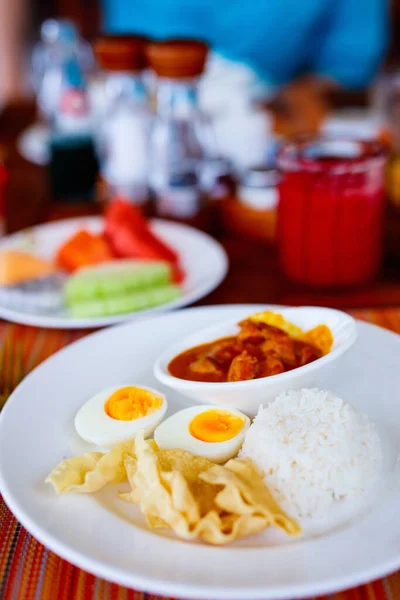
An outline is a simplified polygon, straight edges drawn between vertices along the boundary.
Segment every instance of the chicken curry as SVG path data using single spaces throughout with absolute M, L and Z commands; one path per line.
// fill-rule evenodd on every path
M 292 337 L 284 331 L 271 325 L 247 319 L 239 323 L 240 331 L 237 335 L 223 338 L 197 346 L 183 352 L 172 359 L 168 366 L 169 373 L 178 378 L 191 381 L 208 382 L 235 382 L 265 377 L 279 374 L 300 367 L 316 360 L 323 355 L 323 351 L 309 342 Z

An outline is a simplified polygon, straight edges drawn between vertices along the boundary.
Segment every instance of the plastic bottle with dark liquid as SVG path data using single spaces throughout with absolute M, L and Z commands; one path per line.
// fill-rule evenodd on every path
M 98 163 L 93 138 L 91 113 L 84 80 L 77 60 L 73 53 L 69 53 L 67 48 L 62 70 L 62 85 L 59 99 L 52 123 L 50 141 L 50 159 L 49 172 L 54 200 L 69 201 L 83 201 L 93 199 L 95 182 L 98 170 Z

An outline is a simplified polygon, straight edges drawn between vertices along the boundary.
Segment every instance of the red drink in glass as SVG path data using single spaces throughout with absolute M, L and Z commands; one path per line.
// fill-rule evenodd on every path
M 384 191 L 384 170 L 386 157 L 383 147 L 376 142 L 369 142 L 320 139 L 312 141 L 288 143 L 281 152 L 277 163 L 282 174 L 279 186 L 278 237 L 281 266 L 286 275 L 292 280 L 312 286 L 349 286 L 366 282 L 376 275 L 381 265 L 383 245 L 383 224 L 385 204 Z

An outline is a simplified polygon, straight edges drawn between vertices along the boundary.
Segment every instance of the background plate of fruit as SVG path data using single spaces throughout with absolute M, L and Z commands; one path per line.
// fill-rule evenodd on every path
M 228 260 L 223 248 L 208 235 L 188 226 L 160 219 L 148 220 L 133 206 L 122 200 L 115 200 L 106 209 L 104 217 L 90 217 L 60 221 L 43 225 L 3 238 L 0 243 L 0 318 L 28 325 L 56 328 L 78 328 L 106 326 L 155 312 L 167 311 L 188 305 L 205 296 L 218 286 L 225 276 L 228 268 Z

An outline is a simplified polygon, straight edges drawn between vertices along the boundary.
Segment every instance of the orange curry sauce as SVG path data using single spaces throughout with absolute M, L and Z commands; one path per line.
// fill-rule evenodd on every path
M 322 351 L 309 343 L 292 338 L 284 331 L 264 323 L 257 323 L 247 319 L 239 324 L 240 330 L 238 335 L 223 338 L 197 346 L 183 352 L 172 359 L 168 366 L 169 373 L 178 378 L 191 381 L 210 382 L 231 382 L 249 380 L 279 374 L 299 367 L 316 360 L 322 356 Z

